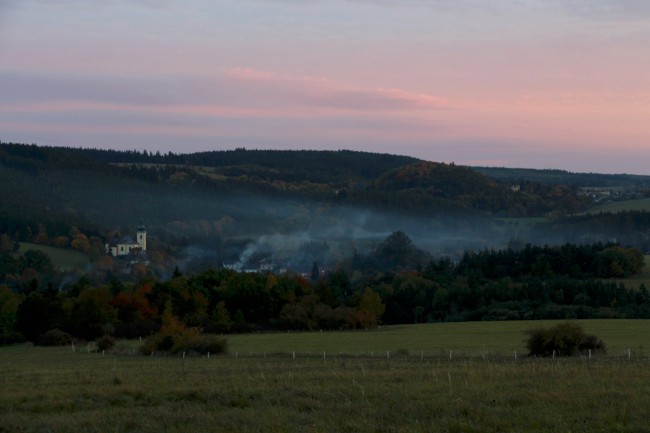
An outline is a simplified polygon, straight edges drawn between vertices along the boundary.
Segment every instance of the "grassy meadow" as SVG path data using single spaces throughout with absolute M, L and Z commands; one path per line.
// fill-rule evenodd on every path
M 612 213 L 628 211 L 646 211 L 650 210 L 650 198 L 643 199 L 627 200 L 622 201 L 614 202 L 607 203 L 595 206 L 589 209 L 586 213 L 595 214 L 603 212 L 612 212 Z
M 539 321 L 464 322 L 390 326 L 366 331 L 307 333 L 246 334 L 228 336 L 230 354 L 248 354 L 259 355 L 277 353 L 302 353 L 321 357 L 324 350 L 328 354 L 337 354 L 386 356 L 386 351 L 390 353 L 406 352 L 414 356 L 441 356 L 448 357 L 451 350 L 452 356 L 473 357 L 493 356 L 504 357 L 514 356 L 515 350 L 519 354 L 525 353 L 525 331 L 533 328 L 551 326 L 562 321 Z M 605 341 L 610 355 L 626 354 L 629 349 L 642 355 L 644 348 L 650 349 L 650 322 L 643 320 L 584 320 L 578 321 L 588 334 L 594 334 Z
M 559 359 L 535 359 L 508 353 L 515 348 L 523 349 L 523 331 L 543 323 L 517 322 L 410 325 L 365 332 L 243 335 L 229 337 L 231 349 L 229 355 L 206 357 L 156 357 L 90 353 L 83 347 L 48 348 L 24 346 L 0 347 L 0 432 L 181 432 L 192 431 L 251 432 L 547 432 L 607 431 L 634 432 L 650 431 L 650 360 L 639 350 L 648 344 L 648 321 L 586 321 L 581 323 L 586 331 L 602 337 L 611 349 L 607 357 Z M 449 359 L 448 349 L 458 354 Z M 629 358 L 625 347 L 632 347 Z
M 56 267 L 63 271 L 68 271 L 76 269 L 80 270 L 84 270 L 90 262 L 88 256 L 80 252 L 71 250 L 53 247 L 31 243 L 21 242 L 20 247 L 16 254 L 22 254 L 29 250 L 33 250 L 40 251 L 48 255 Z

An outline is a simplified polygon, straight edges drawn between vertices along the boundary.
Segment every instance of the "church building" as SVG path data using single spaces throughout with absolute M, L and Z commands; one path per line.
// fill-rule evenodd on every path
M 147 247 L 147 236 L 146 227 L 141 223 L 136 232 L 136 240 L 129 236 L 125 236 L 121 238 L 113 238 L 110 242 L 105 244 L 106 253 L 115 257 L 126 256 L 132 254 L 138 254 L 146 251 Z

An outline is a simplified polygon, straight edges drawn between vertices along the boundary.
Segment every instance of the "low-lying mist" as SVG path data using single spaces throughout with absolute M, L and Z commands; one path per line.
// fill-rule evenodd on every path
M 506 246 L 512 234 L 504 232 L 491 218 L 472 215 L 450 217 L 442 215 L 437 217 L 425 217 L 318 203 L 300 203 L 284 201 L 272 203 L 268 202 L 263 204 L 246 206 L 251 215 L 238 215 L 247 224 L 248 232 L 237 226 L 237 219 L 233 218 L 231 234 L 225 231 L 211 243 L 200 237 L 196 237 L 186 247 L 182 255 L 184 269 L 194 269 L 198 265 L 205 266 L 212 262 L 213 266 L 220 267 L 224 264 L 238 270 L 253 270 L 264 264 L 308 273 L 314 263 L 326 267 L 331 267 L 355 254 L 368 254 L 395 231 L 402 231 L 408 235 L 416 247 L 428 252 L 434 257 L 458 257 L 468 250 L 478 250 L 486 248 L 500 248 Z M 273 219 L 280 217 L 279 221 Z

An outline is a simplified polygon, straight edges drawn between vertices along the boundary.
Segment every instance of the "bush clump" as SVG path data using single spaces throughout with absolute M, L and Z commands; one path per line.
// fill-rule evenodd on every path
M 46 332 L 37 340 L 36 344 L 43 346 L 62 346 L 66 345 L 71 344 L 73 340 L 71 335 L 64 331 L 55 328 L 50 330 Z
M 25 342 L 26 340 L 24 336 L 18 332 L 9 330 L 5 330 L 4 332 L 0 332 L 0 346 L 21 343 Z
M 96 342 L 98 350 L 110 350 L 114 348 L 116 344 L 116 339 L 113 337 L 109 335 L 103 335 L 103 336 L 99 338 Z
M 214 335 L 201 335 L 182 341 L 176 348 L 176 352 L 195 352 L 201 354 L 222 354 L 227 353 L 227 339 Z
M 171 319 L 164 324 L 160 331 L 150 337 L 143 345 L 141 349 L 143 354 L 149 354 L 162 351 L 174 353 L 187 352 L 194 352 L 202 354 L 210 353 L 215 354 L 226 353 L 227 349 L 227 340 L 214 335 L 201 335 L 201 328 L 194 328 L 188 327 L 175 319 Z
M 526 341 L 526 346 L 529 351 L 529 356 L 549 357 L 554 355 L 561 356 L 572 356 L 590 350 L 595 353 L 605 354 L 606 350 L 604 342 L 593 335 L 587 335 L 584 331 L 581 326 L 567 322 L 548 328 L 540 328 L 527 331 L 528 337 Z

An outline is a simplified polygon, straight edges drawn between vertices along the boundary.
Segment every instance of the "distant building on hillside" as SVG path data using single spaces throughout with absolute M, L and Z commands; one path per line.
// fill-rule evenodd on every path
M 141 223 L 136 232 L 136 238 L 135 242 L 131 236 L 125 236 L 120 238 L 118 237 L 113 238 L 112 240 L 105 244 L 106 253 L 115 257 L 126 256 L 132 254 L 139 254 L 147 251 L 147 234 L 146 227 Z

